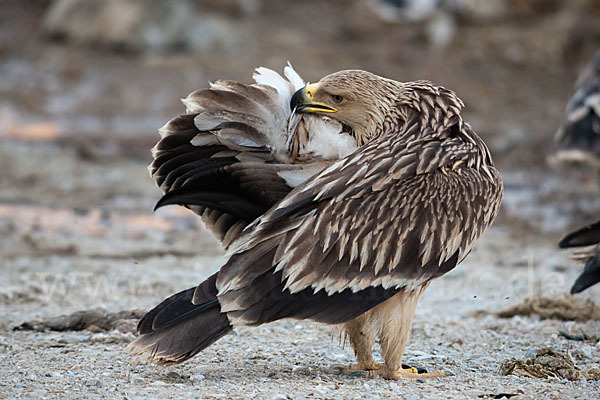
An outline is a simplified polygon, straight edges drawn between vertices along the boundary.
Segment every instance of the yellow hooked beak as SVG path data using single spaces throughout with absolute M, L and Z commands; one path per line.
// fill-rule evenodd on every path
M 290 106 L 292 110 L 296 109 L 296 112 L 309 113 L 319 112 L 334 113 L 338 111 L 338 109 L 327 104 L 314 101 L 314 98 L 318 88 L 319 83 L 312 83 L 314 84 L 309 84 L 295 92 L 290 102 Z

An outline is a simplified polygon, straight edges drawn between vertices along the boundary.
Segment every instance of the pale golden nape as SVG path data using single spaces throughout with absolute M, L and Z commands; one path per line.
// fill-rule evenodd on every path
M 293 70 L 286 70 L 287 80 L 263 69 L 255 85 L 219 81 L 212 87 L 189 95 L 188 114 L 169 122 L 157 147 L 150 173 L 166 194 L 157 205 L 180 204 L 198 212 L 228 249 L 226 265 L 201 284 L 170 297 L 147 314 L 137 327 L 141 335 L 133 344 L 133 351 L 165 365 L 185 361 L 239 325 L 254 326 L 286 318 L 305 319 L 343 327 L 359 361 L 349 369 L 366 369 L 387 379 L 410 379 L 440 377 L 440 372 L 420 373 L 414 368 L 402 369 L 402 361 L 418 299 L 431 281 L 445 274 L 463 260 L 496 217 L 502 194 L 502 181 L 486 146 L 460 115 L 463 104 L 453 92 L 425 81 L 398 82 L 363 71 L 349 70 L 328 75 L 316 83 L 305 85 Z M 377 364 L 372 353 L 376 339 L 381 343 L 383 364 Z

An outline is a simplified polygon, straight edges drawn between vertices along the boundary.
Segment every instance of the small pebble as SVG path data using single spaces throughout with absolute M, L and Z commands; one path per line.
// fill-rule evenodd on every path
M 292 371 L 294 373 L 300 374 L 307 375 L 307 376 L 312 374 L 312 371 L 310 367 L 304 366 L 295 366 Z
M 347 371 L 348 368 L 345 365 L 341 364 L 333 364 L 330 368 L 329 366 L 328 373 L 331 374 L 336 375 L 340 375 Z
M 595 349 L 595 347 L 594 346 L 586 345 L 587 346 L 582 346 L 580 350 L 581 350 L 582 354 L 587 358 L 591 358 L 593 357 L 593 353 Z
M 181 377 L 178 373 L 174 371 L 171 371 L 166 374 L 167 379 L 168 378 L 173 379 L 180 379 Z
M 132 383 L 136 385 L 142 385 L 146 382 L 145 381 L 142 377 L 137 376 L 132 379 Z
M 195 374 L 197 375 L 192 375 L 189 377 L 190 381 L 195 382 L 200 382 L 205 380 L 205 376 L 201 374 Z
M 96 379 L 89 379 L 85 381 L 85 385 L 89 387 L 102 387 L 102 383 L 100 380 Z
M 326 391 L 325 387 L 324 387 L 320 384 L 313 388 L 315 389 L 312 389 L 320 395 L 325 397 Z
M 534 349 L 530 349 L 530 350 L 526 352 L 525 357 L 526 358 L 533 358 L 535 356 L 536 350 Z

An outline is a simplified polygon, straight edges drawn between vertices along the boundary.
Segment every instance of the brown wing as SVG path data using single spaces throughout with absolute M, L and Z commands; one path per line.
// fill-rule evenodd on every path
M 287 308 L 276 314 L 277 318 L 298 316 L 301 309 L 302 317 L 331 322 L 315 316 L 328 310 L 328 299 L 338 298 L 351 299 L 353 294 L 367 293 L 371 296 L 374 289 L 381 289 L 379 302 L 402 288 L 418 286 L 452 269 L 471 249 L 474 243 L 493 220 L 497 212 L 502 191 L 501 179 L 494 167 L 483 162 L 480 149 L 475 144 L 458 139 L 412 143 L 394 143 L 391 138 L 384 137 L 362 148 L 352 155 L 336 163 L 294 190 L 261 218 L 232 245 L 230 261 L 219 272 L 217 283 L 222 310 L 239 323 L 259 323 L 271 317 L 272 312 L 262 313 L 257 308 L 270 309 L 273 290 L 281 290 L 276 302 L 280 307 L 288 301 Z M 356 305 L 342 306 L 336 312 L 349 318 L 367 310 Z M 306 304 L 311 294 L 323 298 L 315 306 L 313 317 L 301 304 Z M 264 277 L 279 275 L 279 285 L 276 279 Z
M 149 168 L 152 177 L 165 194 L 157 204 L 157 208 L 171 203 L 186 206 L 201 216 L 206 225 L 225 246 L 249 223 L 289 193 L 293 186 L 280 175 L 283 171 L 296 171 L 301 181 L 316 172 L 310 166 L 285 164 L 286 160 L 277 160 L 274 155 L 285 152 L 287 118 L 290 106 L 281 102 L 275 89 L 261 85 L 248 85 L 227 81 L 218 81 L 208 89 L 196 91 L 183 100 L 189 112 L 170 121 L 160 130 L 161 139 L 153 150 L 154 160 Z

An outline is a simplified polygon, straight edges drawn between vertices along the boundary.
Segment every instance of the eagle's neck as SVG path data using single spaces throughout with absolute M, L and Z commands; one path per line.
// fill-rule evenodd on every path
M 473 165 L 493 165 L 489 150 L 483 141 L 463 119 L 460 114 L 464 104 L 453 92 L 445 88 L 434 85 L 427 81 L 403 82 L 398 94 L 395 104 L 386 117 L 384 127 L 389 127 L 389 134 L 396 136 L 396 141 L 408 144 L 420 141 L 442 141 L 446 140 L 459 141 L 475 151 L 471 154 Z
M 396 120 L 396 124 L 408 128 L 415 127 L 403 133 L 405 140 L 413 140 L 423 138 L 435 138 L 447 135 L 454 125 L 462 126 L 462 120 L 460 112 L 464 105 L 460 99 L 451 91 L 439 86 L 434 85 L 427 81 L 403 82 L 398 92 L 395 103 L 395 107 L 391 110 L 390 117 Z

